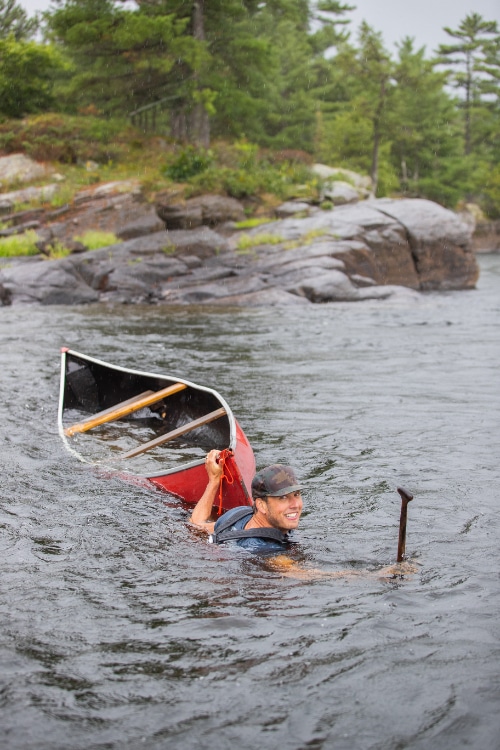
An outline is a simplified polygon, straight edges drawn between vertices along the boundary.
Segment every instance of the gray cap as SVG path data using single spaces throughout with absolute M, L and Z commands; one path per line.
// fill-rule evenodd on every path
M 256 473 L 252 483 L 252 494 L 253 498 L 272 496 L 279 497 L 302 489 L 302 485 L 297 480 L 294 470 L 290 466 L 275 464 L 267 467 Z

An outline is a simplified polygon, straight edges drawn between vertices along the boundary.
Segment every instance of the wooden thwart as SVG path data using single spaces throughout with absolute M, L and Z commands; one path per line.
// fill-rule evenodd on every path
M 184 425 L 139 446 L 116 458 L 115 460 L 122 460 L 130 458 L 150 450 L 164 443 L 182 435 L 192 430 L 216 420 L 226 414 L 226 410 L 222 407 L 212 412 L 196 419 Z
M 65 429 L 63 434 L 70 436 L 88 431 L 97 426 L 119 419 L 132 413 L 155 403 L 188 387 L 182 383 L 177 383 L 173 385 L 158 391 L 146 391 L 132 398 L 115 405 Z

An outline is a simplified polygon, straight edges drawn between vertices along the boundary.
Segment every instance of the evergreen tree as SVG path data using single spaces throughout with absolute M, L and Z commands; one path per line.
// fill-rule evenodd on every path
M 307 17 L 309 21 L 307 30 L 311 25 L 317 29 L 311 34 L 310 39 L 313 50 L 316 55 L 321 54 L 330 48 L 338 46 L 341 43 L 347 42 L 349 37 L 349 32 L 345 27 L 350 23 L 350 19 L 344 18 L 344 14 L 352 10 L 356 7 L 333 0 L 319 0 L 317 3 L 309 5 L 309 12 Z
M 184 95 L 179 97 L 176 103 L 171 106 L 171 131 L 173 136 L 183 140 L 191 140 L 200 145 L 207 146 L 210 139 L 209 114 L 214 98 L 213 93 L 204 83 L 203 71 L 209 64 L 209 55 L 201 52 L 207 52 L 206 35 L 207 12 L 210 13 L 212 5 L 208 6 L 204 0 L 137 0 L 140 9 L 145 13 L 162 14 L 178 19 L 182 24 L 185 36 L 191 38 L 194 43 L 193 49 L 197 47 L 203 59 L 203 65 L 193 65 L 191 61 L 187 61 L 177 70 L 184 81 L 189 81 L 189 85 L 184 87 Z
M 195 89 L 194 73 L 203 63 L 203 48 L 185 34 L 186 23 L 172 14 L 165 14 L 156 5 L 144 4 L 136 10 L 125 10 L 112 0 L 56 0 L 58 7 L 46 17 L 52 38 L 64 46 L 73 61 L 72 75 L 68 85 L 67 95 L 79 108 L 92 104 L 106 114 L 123 115 L 152 103 L 163 101 L 174 102 L 192 96 Z
M 329 61 L 330 73 L 330 87 L 334 87 L 338 100 L 332 107 L 332 114 L 324 118 L 324 133 L 323 144 L 317 144 L 319 155 L 326 156 L 330 152 L 329 160 L 339 161 L 369 173 L 372 180 L 372 190 L 375 195 L 379 187 L 381 155 L 384 154 L 384 192 L 388 186 L 387 160 L 390 144 L 388 122 L 387 118 L 394 84 L 393 76 L 394 66 L 389 53 L 384 46 L 381 34 L 375 31 L 364 21 L 359 29 L 359 48 L 346 44 L 341 46 L 337 55 Z
M 312 152 L 314 148 L 316 114 L 318 107 L 318 98 L 322 96 L 321 83 L 325 51 L 344 42 L 348 35 L 345 27 L 350 21 L 342 17 L 352 6 L 328 0 L 315 4 L 308 3 L 303 0 L 287 0 L 286 4 L 269 5 L 255 16 L 260 21 L 259 36 L 267 41 L 272 63 L 266 70 L 266 84 L 262 92 L 263 117 L 260 124 L 264 131 L 258 142 L 275 148 L 298 149 Z
M 5 39 L 12 35 L 17 42 L 32 37 L 39 27 L 38 17 L 28 18 L 26 11 L 14 0 L 0 0 L 0 39 Z
M 464 94 L 463 106 L 464 114 L 464 152 L 466 156 L 470 154 L 473 148 L 472 122 L 474 110 L 478 105 L 481 99 L 482 84 L 485 59 L 485 52 L 492 39 L 498 38 L 498 31 L 496 22 L 484 20 L 479 13 L 471 13 L 465 17 L 458 28 L 454 30 L 448 27 L 443 30 L 457 42 L 449 45 L 440 45 L 438 49 L 438 62 L 453 66 L 449 71 L 455 86 L 463 90 Z
M 148 0 L 159 3 L 188 20 L 188 28 L 194 36 L 201 38 L 201 29 L 206 52 L 206 64 L 198 76 L 199 88 L 212 94 L 210 109 L 206 107 L 205 121 L 211 113 L 211 128 L 216 136 L 244 135 L 261 143 L 269 145 L 310 147 L 314 109 L 310 92 L 313 74 L 311 68 L 312 60 L 343 35 L 336 28 L 348 22 L 339 17 L 352 7 L 335 0 L 325 0 L 313 8 L 306 0 L 270 0 L 263 4 L 255 0 L 217 0 L 198 9 L 194 0 L 186 0 L 181 5 L 175 0 Z M 312 19 L 316 20 L 316 32 L 311 34 L 310 27 Z M 194 22 L 198 12 L 198 23 Z
M 269 0 L 265 5 L 255 0 L 216 0 L 208 4 L 203 0 L 137 0 L 137 10 L 125 10 L 117 0 L 55 0 L 57 7 L 47 18 L 53 35 L 70 53 L 74 62 L 74 74 L 68 94 L 78 97 L 80 106 L 93 102 L 104 112 L 112 113 L 145 107 L 156 102 L 164 102 L 169 110 L 171 134 L 178 139 L 208 145 L 211 128 L 217 136 L 246 135 L 264 144 L 311 147 L 314 125 L 313 64 L 330 44 L 344 36 L 336 27 L 347 22 L 339 17 L 351 7 L 334 0 L 323 0 L 312 13 L 306 0 Z M 316 19 L 316 32 L 309 32 L 313 14 Z
M 485 45 L 484 60 L 479 69 L 485 76 L 480 82 L 482 98 L 481 106 L 475 125 L 476 141 L 475 150 L 479 157 L 479 163 L 474 174 L 474 191 L 477 199 L 487 214 L 496 219 L 500 218 L 500 37 L 498 36 Z
M 280 149 L 312 149 L 314 129 L 315 105 L 313 90 L 314 81 L 313 56 L 308 34 L 290 18 L 284 18 L 275 24 L 265 23 L 268 54 L 270 65 L 265 71 L 264 86 L 259 96 L 261 103 L 260 133 L 255 140 L 261 144 Z
M 365 105 L 372 124 L 372 154 L 370 175 L 372 180 L 373 191 L 376 195 L 378 183 L 379 157 L 380 146 L 386 132 L 386 119 L 388 99 L 391 93 L 392 85 L 391 78 L 393 71 L 393 65 L 389 54 L 384 47 L 381 33 L 375 31 L 364 22 L 361 26 L 359 38 L 360 44 L 358 55 L 358 62 L 361 82 L 364 87 Z
M 484 45 L 484 59 L 478 66 L 479 72 L 483 74 L 483 78 L 479 82 L 479 87 L 482 98 L 482 103 L 483 116 L 478 124 L 479 135 L 478 142 L 490 152 L 498 166 L 500 162 L 500 34 Z
M 13 34 L 5 39 L 0 39 L 0 115 L 12 118 L 19 118 L 29 114 L 44 111 L 54 105 L 54 98 L 52 92 L 52 86 L 54 74 L 62 65 L 60 57 L 55 49 L 48 45 L 39 44 L 33 41 L 16 40 Z
M 435 70 L 434 62 L 425 58 L 425 49 L 414 50 L 414 41 L 406 37 L 399 46 L 399 54 L 394 69 L 394 85 L 389 122 L 391 137 L 391 152 L 395 168 L 398 170 L 402 192 L 408 195 L 417 196 L 433 194 L 434 199 L 439 193 L 446 196 L 444 202 L 449 202 L 451 186 L 446 184 L 451 165 L 459 158 L 458 144 L 459 128 L 454 103 L 445 90 L 446 74 Z

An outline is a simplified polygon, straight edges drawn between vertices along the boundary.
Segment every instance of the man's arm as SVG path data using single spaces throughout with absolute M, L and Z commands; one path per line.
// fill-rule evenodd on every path
M 408 562 L 397 563 L 383 568 L 377 571 L 357 570 L 325 571 L 318 569 L 305 567 L 285 555 L 277 555 L 267 561 L 269 567 L 287 577 L 305 580 L 314 580 L 328 578 L 334 578 L 351 579 L 356 577 L 365 578 L 396 578 L 417 573 L 418 569 L 416 565 Z
M 213 532 L 215 524 L 211 519 L 212 509 L 218 493 L 220 485 L 220 479 L 224 468 L 216 462 L 220 452 L 217 450 L 213 450 L 208 453 L 205 461 L 205 465 L 208 476 L 208 484 L 202 496 L 194 508 L 189 521 L 194 524 L 209 534 Z

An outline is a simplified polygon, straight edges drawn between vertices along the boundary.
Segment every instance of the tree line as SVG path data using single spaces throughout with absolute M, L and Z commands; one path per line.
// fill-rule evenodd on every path
M 376 195 L 395 194 L 426 197 L 454 207 L 459 200 L 478 202 L 490 216 L 500 216 L 500 34 L 496 23 L 470 12 L 456 28 L 444 28 L 450 40 L 431 53 L 408 37 L 401 40 L 394 55 L 386 48 L 382 34 L 363 21 L 356 33 L 350 29 L 349 14 L 353 6 L 333 0 L 143 0 L 125 4 L 123 0 L 56 0 L 43 16 L 30 19 L 15 0 L 0 0 L 0 118 L 19 118 L 38 112 L 95 113 L 104 118 L 132 119 L 139 127 L 151 127 L 179 141 L 207 149 L 212 139 L 245 139 L 263 148 L 302 151 L 321 161 L 370 174 Z

